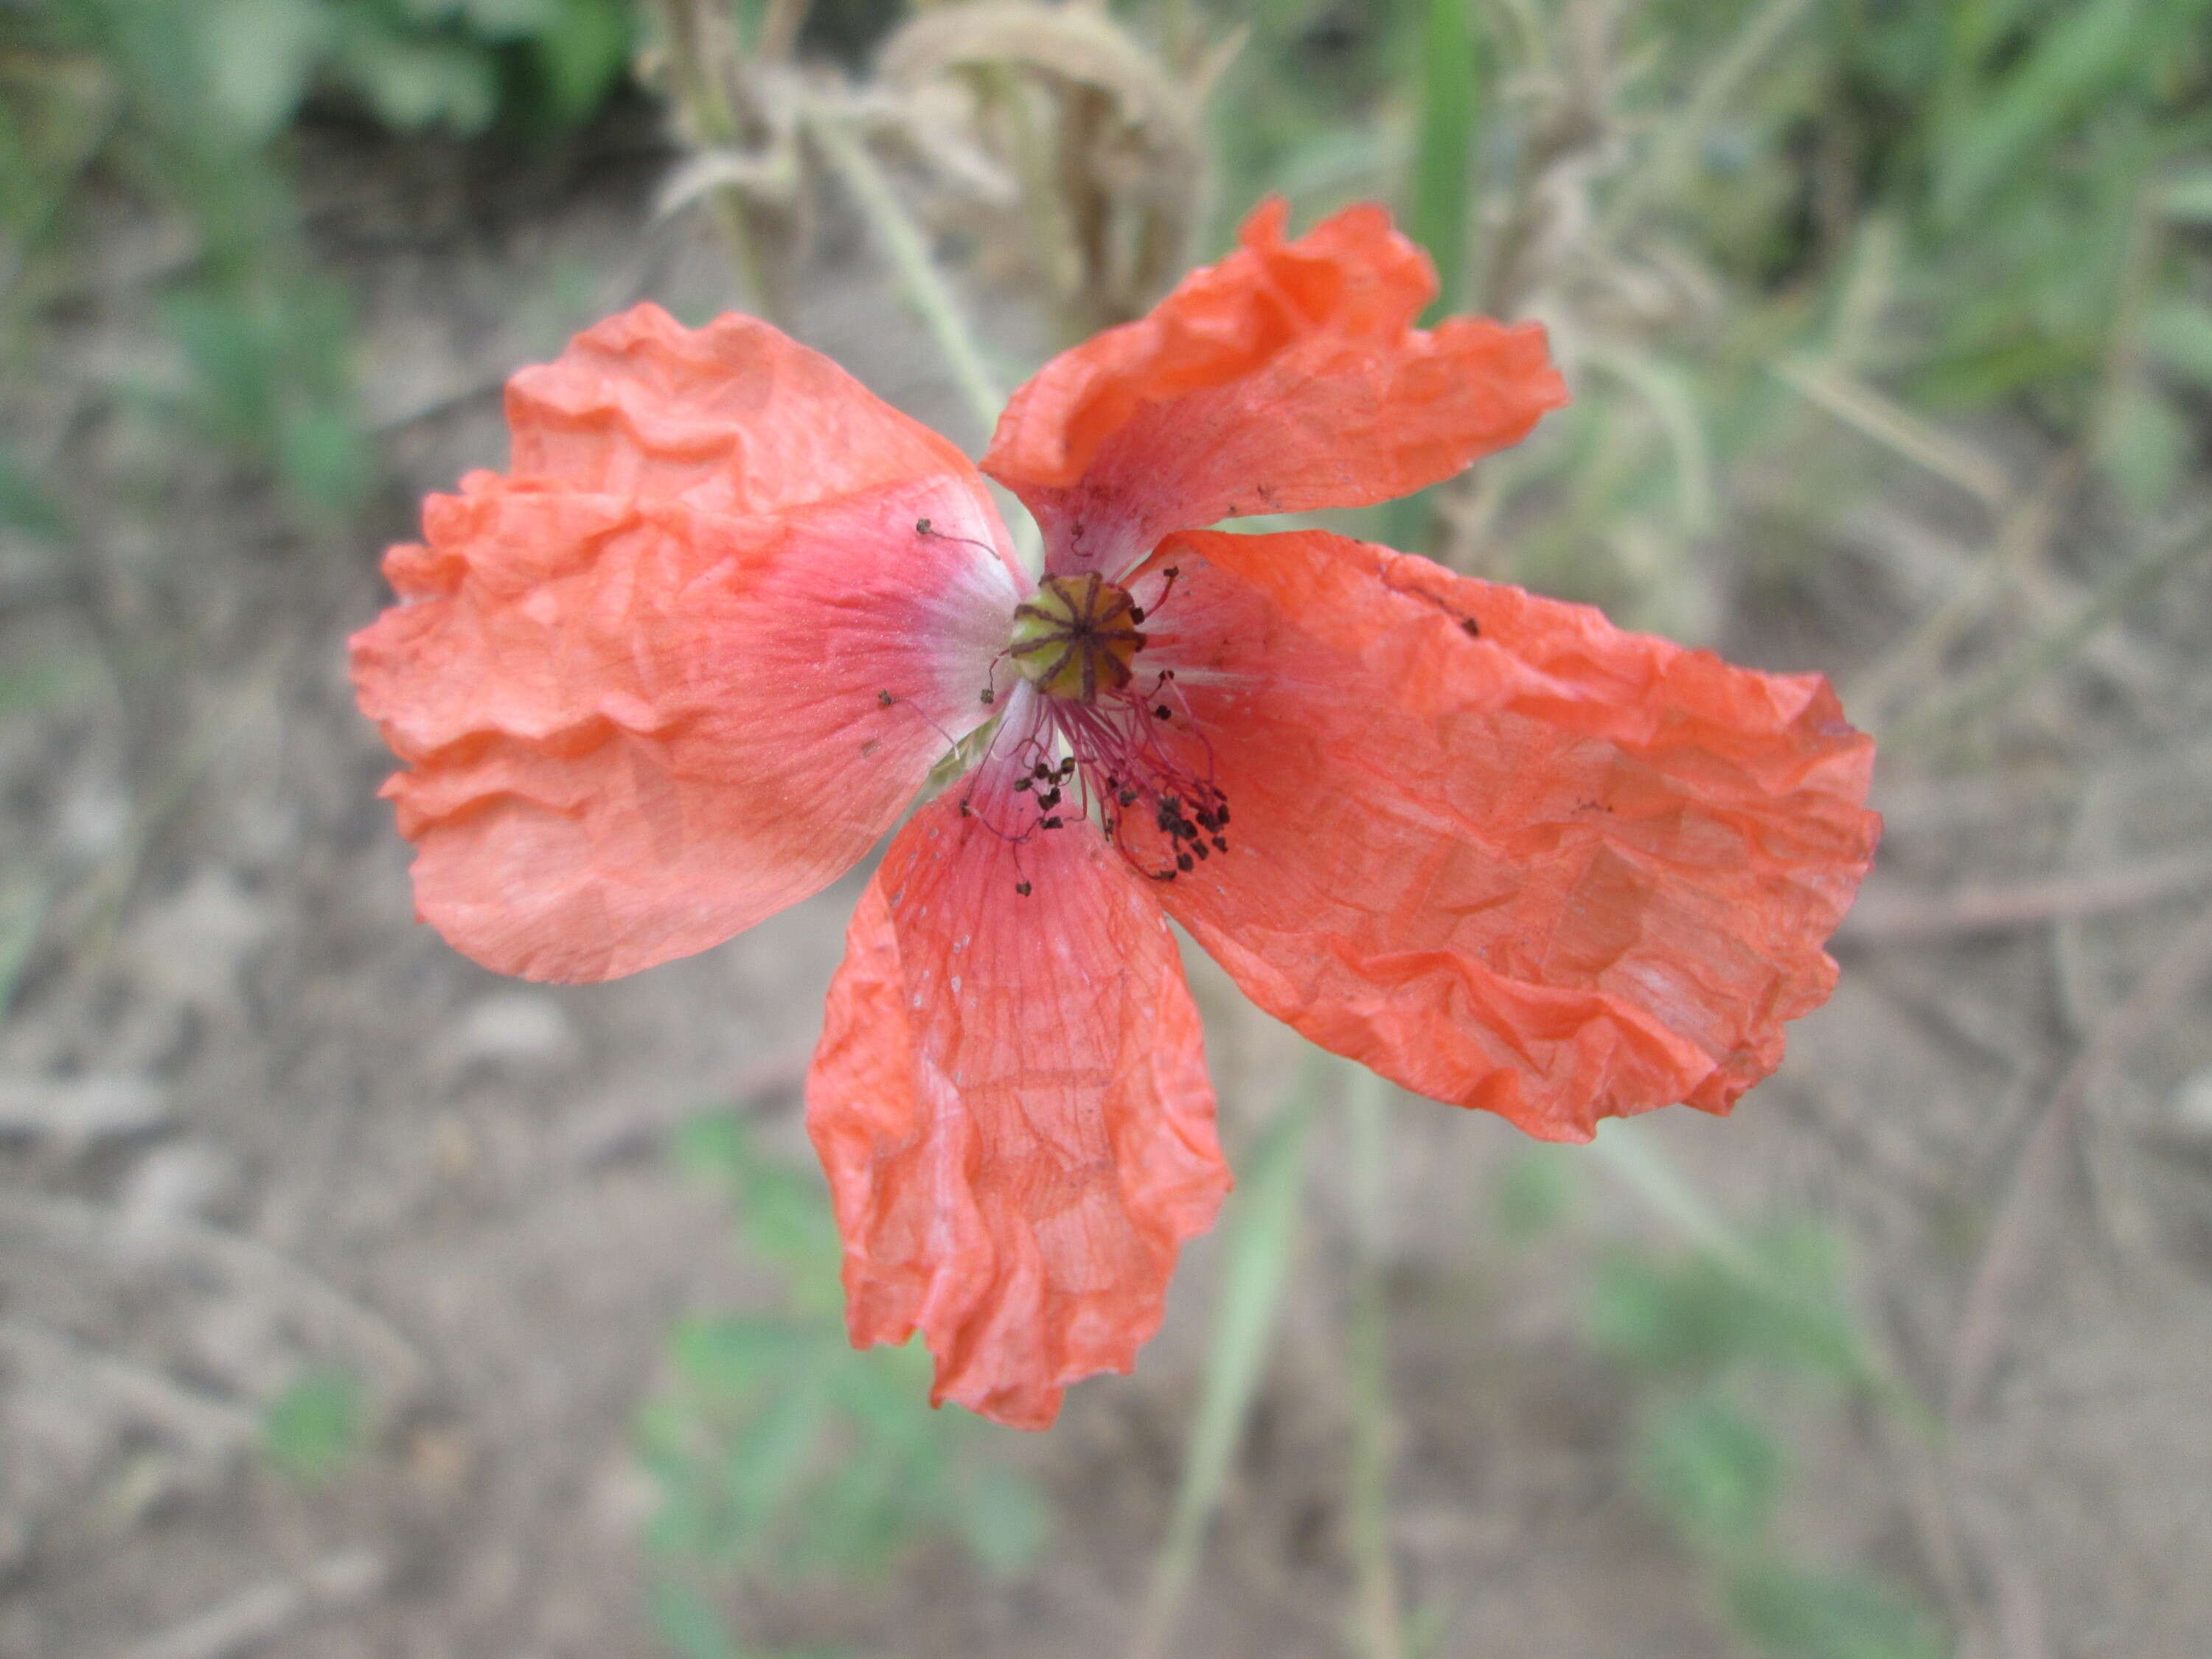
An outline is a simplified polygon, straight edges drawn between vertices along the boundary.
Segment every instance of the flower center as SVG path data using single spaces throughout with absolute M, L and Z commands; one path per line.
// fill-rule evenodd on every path
M 1132 663 L 1146 641 L 1136 626 L 1143 616 L 1127 590 L 1090 572 L 1071 576 L 1046 576 L 1035 594 L 1015 609 L 1007 653 L 1017 671 L 1048 696 L 1086 705 L 1094 702 L 1101 693 L 1120 691 L 1132 680 Z

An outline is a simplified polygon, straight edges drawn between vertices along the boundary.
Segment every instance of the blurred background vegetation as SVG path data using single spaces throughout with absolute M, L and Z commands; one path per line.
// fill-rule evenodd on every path
M 731 256 L 730 302 L 783 316 L 835 216 L 852 220 L 971 418 L 976 441 L 1003 392 L 1055 346 L 1139 313 L 1194 260 L 1219 254 L 1255 199 L 1281 193 L 1299 226 L 1345 201 L 1382 198 L 1436 259 L 1447 309 L 1543 320 L 1577 395 L 1533 442 L 1411 502 L 1329 520 L 1474 572 L 1603 602 L 1620 620 L 1701 641 L 1737 631 L 1789 641 L 1794 615 L 1822 607 L 1855 716 L 1911 763 L 1986 764 L 2080 662 L 2130 677 L 2110 627 L 2207 548 L 2203 471 L 2212 433 L 2212 0 L 1296 0 L 939 4 L 851 0 L 10 0 L 0 8 L 0 348 L 19 385 L 46 373 L 92 309 L 135 308 L 166 350 L 102 370 L 103 418 L 137 435 L 85 459 L 81 431 L 0 416 L 0 508 L 15 584 L 101 585 L 79 517 L 89 491 L 164 512 L 181 469 L 221 456 L 232 488 L 275 501 L 293 557 L 354 556 L 382 480 L 349 269 L 320 252 L 305 196 L 322 135 L 342 130 L 527 158 L 646 120 L 665 131 L 659 216 L 702 216 Z M 1582 1296 L 1589 1354 L 1613 1371 L 1635 1426 L 1621 1465 L 1745 1651 L 1784 1659 L 1913 1659 L 1962 1650 L 1968 1616 L 1954 1573 L 1820 1556 L 1781 1522 L 1807 1421 L 1871 1413 L 1907 1444 L 1936 1445 L 1943 1407 L 1914 1393 L 1857 1328 L 1843 1240 L 1796 1217 L 1743 1232 L 1626 1132 L 1589 1163 L 1539 1149 L 1507 1164 L 1492 1199 L 1501 1253 L 1604 1233 L 1584 1186 L 1644 1201 L 1678 1238 L 1676 1254 L 1599 1249 Z M 1051 1536 L 1051 1505 L 988 1429 L 922 1407 L 925 1358 L 844 1348 L 829 1223 L 812 1172 L 783 1167 L 732 1115 L 709 1114 L 678 1138 L 679 1162 L 732 1199 L 741 1252 L 782 1285 L 755 1308 L 684 1319 L 635 1437 L 657 1491 L 649 1603 L 668 1648 L 691 1659 L 750 1654 L 730 1588 L 763 1573 L 861 1579 L 913 1547 L 952 1548 L 990 1574 L 1023 1571 Z M 1300 1236 L 1310 1110 L 1359 1089 L 1322 1067 L 1247 1135 L 1221 1259 L 1214 1341 L 1135 1651 L 1167 1651 L 1231 1462 L 1249 1425 Z M 1381 1273 L 1352 1226 L 1346 1344 L 1370 1420 L 1353 1431 L 1354 1650 L 1392 1659 L 1435 1638 L 1431 1609 L 1398 1607 L 1383 1537 L 1389 1462 Z M 28 963 L 112 933 L 131 866 L 7 867 L 0 1009 Z M 344 1483 L 374 1429 L 360 1380 L 323 1368 L 271 1392 L 260 1428 L 264 1460 L 302 1486 Z M 0 710 L 38 711 L 97 680 L 66 657 L 14 654 L 0 669 Z M 112 611 L 105 673 L 154 692 L 173 667 L 147 619 Z M 102 231 L 121 200 L 161 230 L 126 273 Z

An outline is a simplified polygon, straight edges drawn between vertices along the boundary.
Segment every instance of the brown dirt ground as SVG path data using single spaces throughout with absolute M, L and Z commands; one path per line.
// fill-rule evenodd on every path
M 79 516 L 82 549 L 60 573 L 9 544 L 0 629 L 10 660 L 106 663 L 87 692 L 0 722 L 6 842 L 60 891 L 0 1042 L 0 1650 L 4 1658 L 647 1656 L 637 1531 L 651 1496 L 630 1455 L 632 1419 L 678 1311 L 740 1304 L 754 1290 L 719 1201 L 671 1173 L 659 1143 L 685 1110 L 739 1093 L 776 1144 L 799 1147 L 793 1085 L 860 876 L 709 954 L 602 988 L 528 988 L 484 975 L 410 921 L 404 850 L 374 792 L 387 763 L 346 690 L 341 641 L 382 602 L 374 561 L 422 492 L 504 457 L 495 384 L 592 316 L 648 293 L 696 319 L 722 290 L 714 247 L 647 211 L 660 159 L 647 138 L 617 129 L 553 155 L 313 137 L 305 171 L 320 252 L 357 285 L 387 482 L 362 521 L 313 545 L 285 529 L 264 489 L 216 464 L 180 465 L 115 389 L 160 351 L 124 302 L 178 257 L 171 234 L 115 207 L 90 290 L 63 312 L 21 420 Z M 1990 1382 L 1960 1410 L 1948 1455 L 1872 1417 L 1808 1419 L 1792 1528 L 1822 1559 L 1874 1561 L 1967 1614 L 1965 1652 L 2155 1659 L 2212 1653 L 2212 1577 L 2202 1571 L 2212 1486 L 2212 1002 L 2198 975 L 2132 1028 L 2028 1176 L 2002 1245 L 1998 1317 L 1975 1334 Z M 1511 1130 L 1408 1101 L 1395 1130 L 1395 1547 L 1410 1601 L 1442 1609 L 1437 1656 L 1704 1656 L 1728 1650 L 1705 1585 L 1632 1493 L 1620 1466 L 1628 1396 L 1579 1335 L 1589 1250 L 1602 1238 L 1667 1239 L 1630 1199 L 1592 1177 L 1578 1222 L 1531 1249 L 1502 1246 L 1487 1211 Z M 2092 916 L 1846 941 L 1841 993 L 1795 1032 L 1790 1064 L 1729 1123 L 1668 1114 L 1657 1138 L 1729 1216 L 1814 1215 L 1846 1238 L 1859 1307 L 1893 1366 L 1938 1403 L 1954 1376 L 1968 1288 L 2068 1065 L 2206 923 L 2204 883 Z M 2023 696 L 1960 770 L 1886 764 L 1889 839 L 1866 913 L 1963 886 L 2141 870 L 2212 843 L 2212 677 L 2203 672 L 2212 578 L 2199 562 L 2100 655 Z M 1206 1338 L 1215 1250 L 1200 1243 L 1139 1375 L 1079 1388 L 1056 1431 L 1013 1448 L 1055 1499 L 1057 1545 L 1030 1573 L 999 1584 L 927 1548 L 875 1589 L 750 1585 L 732 1608 L 755 1640 L 925 1656 L 1117 1652 L 1167 1507 Z M 1346 1598 L 1340 1195 L 1316 1176 L 1301 1272 L 1255 1437 L 1239 1463 L 1179 1650 L 1219 1656 L 1336 1653 Z M 1852 675 L 1925 603 L 1884 560 L 1844 550 L 1785 591 L 1741 592 L 1724 643 L 1748 659 Z M 974 441 L 851 231 L 828 224 L 799 289 L 796 328 L 901 405 Z M 301 1491 L 252 1455 L 258 1407 L 308 1360 L 343 1363 L 371 1380 L 379 1417 L 363 1466 L 325 1490 Z M 1290 1050 L 1206 964 L 1193 960 L 1235 1146 L 1274 1099 Z M 274 1632 L 225 1644 L 211 1615 Z

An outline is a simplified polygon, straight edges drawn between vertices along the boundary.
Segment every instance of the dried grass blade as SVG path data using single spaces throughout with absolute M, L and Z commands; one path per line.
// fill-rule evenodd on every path
M 1948 696 L 1933 699 L 1897 722 L 1886 735 L 1892 743 L 1919 743 L 1943 734 L 1955 734 L 1984 713 L 2008 702 L 2045 674 L 2063 665 L 2125 610 L 2155 590 L 2167 577 L 2212 549 L 2212 520 L 2201 520 L 2165 544 L 2124 565 L 2109 575 L 2072 617 L 2013 653 Z
M 1809 401 L 1884 447 L 1972 495 L 1993 514 L 2002 510 L 2013 494 L 2010 479 L 1996 462 L 1952 435 L 1946 434 L 1869 387 L 1826 365 L 1803 359 L 1790 359 L 1777 363 L 1774 372 Z
M 2212 909 L 2200 914 L 2136 983 L 2126 999 L 2105 1021 L 2068 1068 L 2024 1145 L 1969 1289 L 1954 1341 L 1948 1417 L 1954 1425 L 1972 1414 L 1981 1402 L 2003 1356 L 2007 1326 L 2014 1309 L 2035 1282 L 2048 1222 L 2059 1208 L 2075 1133 L 2091 1090 L 2105 1070 L 2138 1048 L 2212 970 Z

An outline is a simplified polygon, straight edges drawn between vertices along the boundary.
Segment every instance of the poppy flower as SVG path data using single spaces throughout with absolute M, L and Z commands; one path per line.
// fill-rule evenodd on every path
M 691 331 L 647 304 L 603 322 L 508 384 L 513 466 L 425 501 L 423 544 L 394 547 L 384 566 L 401 600 L 351 641 L 359 702 L 407 767 L 389 780 L 422 919 L 482 964 L 538 980 L 601 981 L 709 947 L 828 884 L 861 860 L 934 775 L 951 780 L 906 817 L 857 904 L 807 1085 L 807 1121 L 835 1201 L 854 1344 L 925 1340 L 938 1364 L 933 1395 L 1024 1427 L 1048 1425 L 1073 1380 L 1129 1366 L 1156 1325 L 1181 1242 L 1208 1226 L 1231 1182 L 1171 917 L 1267 1012 L 1419 1095 L 1498 1113 L 1543 1139 L 1586 1140 L 1599 1118 L 1680 1102 L 1720 1113 L 1781 1060 L 1784 1023 L 1823 1001 L 1836 974 L 1822 947 L 1866 871 L 1879 824 L 1863 807 L 1872 752 L 1819 675 L 1768 675 L 1610 625 L 1600 614 L 1318 530 L 1243 535 L 1205 528 L 1231 516 L 1374 504 L 1430 484 L 1521 436 L 1565 397 L 1539 328 L 1467 318 L 1414 328 L 1436 286 L 1429 261 L 1373 206 L 1347 209 L 1294 241 L 1269 202 L 1222 263 L 1194 272 L 1150 314 L 1060 355 L 1013 396 L 980 466 L 1027 504 L 1044 533 L 1043 576 L 1024 574 L 975 465 L 816 353 L 741 315 Z

